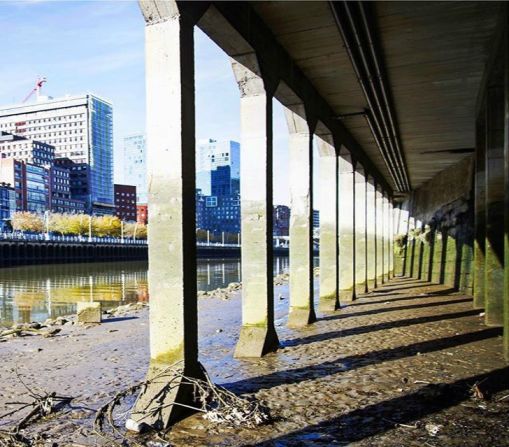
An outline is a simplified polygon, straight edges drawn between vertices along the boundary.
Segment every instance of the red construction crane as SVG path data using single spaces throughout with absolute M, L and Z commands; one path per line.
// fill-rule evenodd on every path
M 37 95 L 38 98 L 42 87 L 43 84 L 47 82 L 46 78 L 44 77 L 37 79 L 35 86 L 22 102 L 23 103 L 27 102 L 32 96 L 35 92 Z

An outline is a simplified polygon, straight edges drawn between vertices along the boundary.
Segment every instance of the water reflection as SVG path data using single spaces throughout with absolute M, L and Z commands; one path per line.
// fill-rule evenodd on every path
M 43 321 L 48 318 L 54 318 L 75 313 L 77 301 L 100 301 L 105 309 L 132 302 L 148 301 L 147 262 L 134 261 L 122 263 L 102 263 L 32 266 L 0 269 L 0 325 L 10 325 L 15 322 Z M 212 290 L 219 287 L 226 287 L 230 282 L 241 282 L 241 265 L 239 259 L 199 259 L 197 267 L 198 290 Z M 288 257 L 279 257 L 274 259 L 274 273 L 279 274 L 288 270 L 289 262 Z

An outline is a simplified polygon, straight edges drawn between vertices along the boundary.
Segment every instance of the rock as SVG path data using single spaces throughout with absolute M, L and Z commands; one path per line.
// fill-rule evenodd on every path
M 56 319 L 54 324 L 59 325 L 63 325 L 67 323 L 69 321 L 66 318 L 62 317 L 57 317 L 57 319 Z
M 40 323 L 36 322 L 32 322 L 27 325 L 28 328 L 33 329 L 40 329 L 42 327 Z
M 425 428 L 429 435 L 432 436 L 436 436 L 443 427 L 442 425 L 429 423 L 425 425 Z
M 220 329 L 220 328 L 216 330 L 216 333 L 222 333 L 223 331 L 223 329 Z
M 48 337 L 52 337 L 61 332 L 61 329 L 59 328 L 52 328 L 47 331 L 43 333 L 43 337 L 48 338 Z
M 142 433 L 146 431 L 149 427 L 146 423 L 140 422 L 142 423 L 139 423 L 131 419 L 128 419 L 125 425 L 127 430 L 132 431 L 138 433 Z
M 101 302 L 77 302 L 77 323 L 85 324 L 96 323 L 101 323 L 101 319 L 102 315 L 101 310 Z

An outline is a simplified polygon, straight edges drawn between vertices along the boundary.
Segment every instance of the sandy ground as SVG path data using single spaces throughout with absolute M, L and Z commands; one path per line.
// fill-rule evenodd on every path
M 200 359 L 213 379 L 238 394 L 252 394 L 267 403 L 275 420 L 272 424 L 254 429 L 230 428 L 212 423 L 197 414 L 177 424 L 166 437 L 171 446 L 332 446 L 336 445 L 389 446 L 509 446 L 509 370 L 501 355 L 501 329 L 484 327 L 478 311 L 473 310 L 470 298 L 449 292 L 445 286 L 432 286 L 413 280 L 398 279 L 331 315 L 318 314 L 319 320 L 308 328 L 294 331 L 285 327 L 288 305 L 288 286 L 276 286 L 276 326 L 282 347 L 278 352 L 256 360 L 235 360 L 232 356 L 240 325 L 240 292 L 233 293 L 230 299 L 199 298 Z M 32 388 L 74 396 L 73 404 L 51 419 L 31 425 L 26 434 L 43 438 L 38 445 L 73 446 L 112 445 L 91 434 L 90 428 L 95 409 L 122 389 L 144 378 L 148 363 L 148 311 L 143 309 L 89 328 L 63 325 L 63 331 L 51 339 L 38 336 L 16 338 L 0 344 L 0 412 L 4 413 L 13 407 L 7 402 L 27 400 L 27 392 L 19 378 Z M 142 444 L 156 446 L 166 445 L 143 438 Z

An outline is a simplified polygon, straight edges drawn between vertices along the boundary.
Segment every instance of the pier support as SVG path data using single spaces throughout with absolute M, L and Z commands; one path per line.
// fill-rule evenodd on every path
M 142 2 L 141 6 L 146 22 L 146 82 L 149 202 L 150 223 L 149 242 L 150 344 L 150 363 L 147 378 L 152 381 L 139 395 L 127 424 L 130 429 L 141 430 L 144 424 L 159 429 L 164 429 L 190 412 L 183 405 L 196 405 L 196 397 L 191 385 L 182 383 L 178 377 L 160 376 L 163 372 L 176 367 L 187 376 L 202 378 L 203 373 L 198 361 L 195 205 L 195 136 L 194 51 L 193 22 L 188 18 L 175 12 L 176 4 L 168 2 L 162 9 L 152 2 Z M 171 390 L 166 388 L 171 379 L 173 381 Z
M 355 185 L 355 189 L 354 193 L 355 201 L 354 205 L 355 209 L 355 282 L 356 294 L 362 294 L 367 292 L 367 285 L 366 240 L 366 179 L 363 166 L 357 164 L 355 168 L 354 181 Z
M 366 260 L 367 274 L 367 290 L 374 290 L 376 282 L 376 195 L 374 179 L 368 176 L 366 184 L 366 246 L 367 256 Z
M 486 229 L 485 252 L 485 320 L 487 325 L 503 325 L 504 272 L 504 254 L 503 250 L 504 242 L 504 171 L 503 166 L 504 160 L 503 156 L 504 136 L 504 88 L 498 85 L 488 88 L 486 109 L 487 119 L 486 178 Z
M 339 207 L 339 268 L 339 290 L 340 302 L 350 302 L 354 300 L 356 296 L 355 291 L 355 265 L 354 261 L 355 245 L 355 219 L 354 192 L 355 180 L 353 163 L 350 154 L 342 150 L 338 159 L 339 181 L 339 195 L 338 199 Z
M 473 300 L 473 307 L 479 309 L 484 308 L 485 302 L 485 245 L 486 235 L 485 231 L 486 219 L 485 213 L 486 205 L 485 189 L 486 189 L 485 169 L 486 155 L 486 124 L 485 120 L 486 116 L 485 111 L 481 111 L 480 117 L 477 122 L 476 129 L 476 137 L 474 187 L 474 202 L 475 212 L 474 223 L 474 237 Z
M 389 262 L 390 240 L 390 218 L 391 216 L 389 199 L 385 191 L 383 194 L 383 282 L 386 283 L 389 279 Z
M 381 187 L 378 183 L 375 190 L 376 204 L 376 286 L 378 287 L 382 285 L 384 281 L 383 278 L 383 259 L 384 247 L 383 240 L 384 242 L 383 223 L 383 195 Z
M 256 57 L 253 53 L 236 58 L 232 63 L 233 70 L 240 89 L 241 137 L 242 156 L 241 167 L 241 220 L 242 242 L 241 250 L 242 268 L 242 326 L 234 357 L 260 357 L 277 349 L 279 344 L 274 325 L 273 273 L 272 212 L 272 95 L 267 90 L 260 73 L 256 73 L 246 67 L 257 66 Z M 243 59 L 248 59 L 246 65 L 242 64 Z
M 320 172 L 319 180 L 320 222 L 320 292 L 319 309 L 323 312 L 332 312 L 339 309 L 338 280 L 338 161 L 331 134 L 318 137 L 318 148 L 320 156 L 319 168 Z
M 288 327 L 303 327 L 316 321 L 314 308 L 313 265 L 313 176 L 312 163 L 314 126 L 309 126 L 303 105 L 297 105 L 294 110 L 285 109 L 286 119 L 289 131 L 289 176 L 291 209 L 289 234 L 290 238 L 290 307 L 288 321 Z

